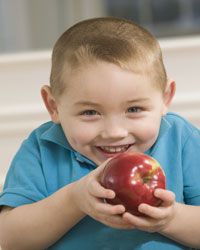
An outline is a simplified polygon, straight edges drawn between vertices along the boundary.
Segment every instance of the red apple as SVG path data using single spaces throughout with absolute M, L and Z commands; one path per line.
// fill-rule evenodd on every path
M 115 205 L 120 204 L 124 205 L 127 211 L 135 215 L 142 215 L 138 210 L 138 206 L 142 203 L 148 204 L 152 206 L 161 206 L 162 201 L 154 196 L 154 192 L 156 188 L 166 189 L 166 181 L 164 172 L 161 167 L 159 163 L 153 158 L 147 155 L 142 153 L 130 152 L 126 152 L 117 155 L 117 156 L 112 158 L 106 165 L 103 171 L 101 178 L 101 183 L 105 188 L 110 189 L 114 191 L 116 195 L 114 199 L 107 199 L 106 201 L 111 204 Z

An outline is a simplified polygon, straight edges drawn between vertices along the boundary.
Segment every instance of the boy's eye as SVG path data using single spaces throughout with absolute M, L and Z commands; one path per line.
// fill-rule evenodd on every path
M 81 115 L 89 116 L 93 116 L 98 114 L 98 112 L 94 110 L 86 110 L 82 112 L 81 111 Z
M 139 107 L 131 107 L 129 108 L 128 109 L 128 113 L 137 113 L 141 111 L 142 109 Z

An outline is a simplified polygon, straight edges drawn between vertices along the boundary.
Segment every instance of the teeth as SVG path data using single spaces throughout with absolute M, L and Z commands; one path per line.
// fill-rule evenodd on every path
M 126 151 L 128 149 L 129 145 L 125 145 L 127 146 L 115 146 L 117 147 L 110 146 L 106 146 L 100 147 L 101 149 L 110 153 L 117 153 Z

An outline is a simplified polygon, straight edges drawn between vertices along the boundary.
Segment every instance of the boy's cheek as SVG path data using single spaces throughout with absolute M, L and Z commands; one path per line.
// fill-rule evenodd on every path
M 93 137 L 95 137 L 90 130 L 82 129 L 84 128 L 77 128 L 73 130 L 72 129 L 68 130 L 64 130 L 65 134 L 66 137 L 71 145 L 81 146 L 82 145 L 90 143 L 93 139 Z

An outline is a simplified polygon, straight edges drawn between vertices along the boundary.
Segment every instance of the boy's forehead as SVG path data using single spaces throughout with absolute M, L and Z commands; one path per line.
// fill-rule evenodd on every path
M 141 100 L 150 99 L 148 97 L 153 91 L 155 89 L 157 90 L 148 75 L 137 74 L 133 72 L 122 69 L 118 66 L 106 63 L 94 65 L 87 65 L 76 71 L 70 74 L 65 74 L 66 95 L 70 95 L 74 102 L 77 102 L 77 105 L 97 104 L 99 99 L 108 99 L 117 98 L 121 100 L 125 95 L 126 102 L 137 101 Z
M 95 96 L 95 98 L 98 98 L 99 94 L 103 92 L 107 97 L 114 94 L 121 86 L 125 87 L 128 82 L 132 84 L 129 87 L 129 91 L 134 93 L 147 92 L 150 94 L 154 90 L 164 93 L 165 89 L 164 83 L 155 77 L 155 74 L 147 72 L 136 73 L 132 71 L 120 68 L 118 65 L 113 65 L 109 63 L 103 61 L 104 69 L 102 69 L 96 66 L 100 63 L 87 64 L 83 66 L 76 68 L 70 70 L 69 67 L 63 74 L 64 92 L 73 92 L 73 95 L 82 95 Z M 120 69 L 115 71 L 109 67 L 111 65 L 115 67 L 115 69 Z
M 120 65 L 104 61 L 96 60 L 95 61 L 87 62 L 84 64 L 80 65 L 76 67 L 72 67 L 69 62 L 66 63 L 64 68 L 63 69 L 63 75 L 62 73 L 63 80 L 67 85 L 67 83 L 71 83 L 73 84 L 78 80 L 82 81 L 90 79 L 92 80 L 96 78 L 96 80 L 104 80 L 105 76 L 110 77 L 110 80 L 117 78 L 118 79 L 124 80 L 124 78 L 133 78 L 137 81 L 142 81 L 140 80 L 150 83 L 152 82 L 153 68 L 151 72 L 149 71 L 151 70 L 142 70 L 141 68 L 141 71 L 129 69 L 120 66 Z

